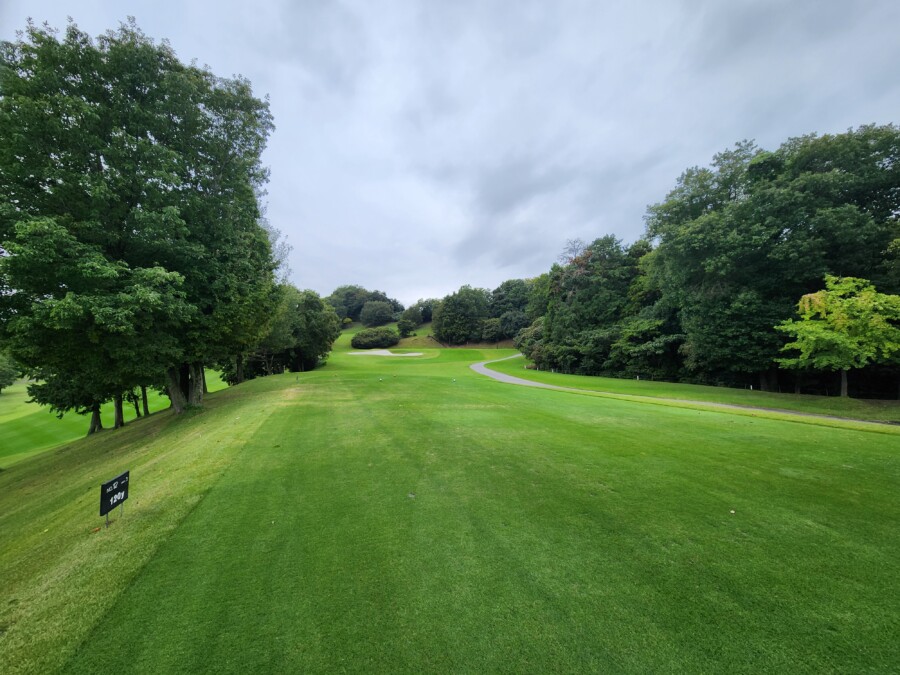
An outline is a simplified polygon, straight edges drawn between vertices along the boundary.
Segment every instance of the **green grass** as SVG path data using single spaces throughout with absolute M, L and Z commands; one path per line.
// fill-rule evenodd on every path
M 512 359 L 504 362 L 489 365 L 491 369 L 528 380 L 577 389 L 630 396 L 645 396 L 765 408 L 872 421 L 900 422 L 900 401 L 863 399 L 777 393 L 743 389 L 636 380 L 562 374 L 525 369 L 526 360 L 522 359 Z
M 393 349 L 404 350 L 416 350 L 441 348 L 442 344 L 433 336 L 432 323 L 428 322 L 417 328 L 413 335 L 401 339 L 398 345 Z M 496 343 L 471 343 L 462 347 L 451 347 L 455 349 L 463 348 L 468 349 L 513 349 L 513 340 L 509 339 Z M 349 348 L 349 340 L 357 333 L 365 327 L 359 323 L 354 323 L 344 329 L 342 336 L 345 336 L 346 344 Z M 397 322 L 386 325 L 397 331 Z M 338 345 L 343 343 L 339 340 Z
M 19 461 L 84 436 L 89 426 L 89 417 L 70 413 L 59 418 L 47 408 L 28 402 L 27 385 L 26 380 L 19 380 L 11 387 L 4 389 L 0 396 L 0 469 L 6 468 Z M 168 408 L 169 402 L 167 398 L 155 392 L 148 392 L 148 405 L 152 413 Z M 227 386 L 216 371 L 206 371 L 209 391 L 217 391 Z M 104 427 L 111 427 L 114 419 L 113 405 L 109 403 L 100 408 Z M 134 408 L 126 403 L 124 410 L 126 424 L 136 418 Z
M 0 473 L 0 653 L 5 672 L 439 672 L 890 672 L 899 669 L 896 596 L 900 554 L 900 435 L 879 434 L 506 385 L 472 373 L 468 363 L 513 353 L 502 350 L 429 350 L 422 357 L 400 358 L 346 355 L 345 336 L 325 369 L 256 380 L 209 396 L 206 410 L 179 419 L 165 413 L 21 462 Z M 97 530 L 97 485 L 127 468 L 132 470 L 131 498 L 110 529 Z

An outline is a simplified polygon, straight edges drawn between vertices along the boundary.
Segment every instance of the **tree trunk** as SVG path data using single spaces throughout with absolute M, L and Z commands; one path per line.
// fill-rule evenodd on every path
M 191 375 L 191 368 L 189 363 L 182 363 L 179 367 L 179 373 L 178 371 L 180 389 L 185 400 L 190 404 L 191 396 L 191 389 L 190 385 Z
M 778 372 L 777 368 L 772 367 L 767 370 L 760 372 L 760 390 L 763 391 L 769 392 L 778 390 Z
M 188 399 L 188 404 L 192 406 L 202 406 L 203 400 L 203 392 L 202 377 L 203 367 L 202 363 L 193 363 L 189 365 L 189 378 L 190 376 Z
M 123 398 L 122 394 L 116 394 L 114 397 L 114 408 L 115 412 L 114 425 L 115 430 L 124 426 L 123 402 Z
M 840 397 L 848 397 L 848 370 L 844 368 L 841 372 L 841 382 Z
M 242 353 L 238 353 L 236 357 L 236 365 L 235 384 L 241 384 L 244 380 L 244 368 L 243 357 Z
M 176 414 L 181 414 L 184 410 L 187 404 L 187 400 L 182 390 L 180 378 L 180 368 L 173 368 L 166 369 L 168 395 L 170 400 L 171 406 L 174 410 Z
M 201 374 L 202 382 L 202 390 L 204 396 L 209 393 L 205 373 L 205 368 L 201 366 L 200 370 Z
M 128 399 L 132 404 L 134 408 L 136 418 L 141 418 L 141 413 L 139 405 L 140 402 L 137 395 L 136 395 L 133 390 L 128 393 Z
M 90 435 L 103 430 L 102 422 L 100 414 L 100 406 L 96 402 L 91 409 L 91 420 L 88 433 Z
M 141 396 L 143 409 L 143 413 L 145 417 L 150 415 L 147 392 L 146 386 L 142 385 L 141 388 Z

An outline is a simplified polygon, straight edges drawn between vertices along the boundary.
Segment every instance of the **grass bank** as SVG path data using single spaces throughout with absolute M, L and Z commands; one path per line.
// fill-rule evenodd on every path
M 90 418 L 70 412 L 59 418 L 47 408 L 28 402 L 27 381 L 19 380 L 11 387 L 4 389 L 0 396 L 0 468 L 6 468 L 21 460 L 82 437 L 87 433 Z M 148 392 L 148 405 L 152 413 L 167 409 L 169 405 L 168 398 L 156 392 Z M 207 380 L 209 391 L 218 391 L 226 387 L 216 371 L 207 371 Z M 113 404 L 109 403 L 100 408 L 104 427 L 111 427 L 114 419 Z M 128 404 L 123 407 L 126 424 L 136 419 L 134 408 Z

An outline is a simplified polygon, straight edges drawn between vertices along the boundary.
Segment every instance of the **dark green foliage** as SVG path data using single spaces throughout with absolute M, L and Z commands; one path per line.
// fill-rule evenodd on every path
M 397 329 L 400 336 L 402 338 L 408 337 L 413 334 L 417 327 L 417 324 L 410 320 L 401 318 L 397 324 Z
M 522 279 L 511 279 L 504 282 L 491 293 L 490 312 L 492 318 L 499 318 L 505 313 L 513 311 L 524 312 L 528 304 L 529 296 L 529 283 Z
M 360 313 L 360 321 L 364 326 L 371 327 L 381 326 L 391 322 L 393 319 L 393 308 L 390 302 L 384 301 L 378 301 L 370 300 L 365 303 Z
M 646 243 L 641 241 L 627 248 L 613 236 L 606 236 L 585 247 L 565 265 L 554 265 L 550 272 L 547 307 L 543 328 L 542 366 L 569 372 L 596 374 L 610 371 L 611 365 L 607 363 L 613 346 L 620 337 L 619 323 L 627 318 L 633 309 L 631 290 L 641 275 L 640 260 L 647 250 Z
M 421 317 L 420 324 L 430 322 L 433 320 L 433 310 L 441 301 L 437 299 L 419 299 L 415 304 L 410 307 L 410 309 L 414 309 L 419 311 Z
M 546 314 L 549 302 L 550 280 L 550 273 L 544 273 L 536 277 L 528 280 L 528 299 L 525 310 L 527 316 L 532 322 Z
M 297 292 L 295 288 L 290 290 L 296 291 L 295 301 L 292 306 L 295 318 L 292 328 L 293 343 L 288 350 L 289 355 L 288 368 L 293 371 L 304 371 L 309 370 L 324 362 L 334 342 L 340 336 L 340 326 L 336 314 L 314 291 L 308 290 Z
M 501 334 L 505 338 L 514 338 L 519 331 L 527 327 L 530 323 L 527 316 L 523 311 L 517 310 L 510 310 L 502 314 L 499 318 Z
M 625 375 L 629 377 L 638 376 L 648 379 L 676 379 L 680 373 L 681 361 L 677 350 L 684 336 L 676 332 L 677 328 L 673 322 L 668 324 L 665 319 L 655 317 L 658 310 L 653 306 L 637 315 L 628 317 L 616 325 L 615 339 L 609 347 L 607 359 L 601 366 L 601 370 Z
M 499 318 L 491 318 L 483 320 L 482 324 L 482 331 L 481 338 L 483 342 L 492 343 L 498 342 L 505 337 L 501 328 L 501 323 Z
M 659 242 L 648 269 L 668 305 L 678 307 L 685 340 L 682 350 L 687 368 L 704 376 L 760 372 L 763 386 L 772 386 L 776 357 L 785 340 L 773 327 L 790 317 L 798 298 L 819 288 L 825 274 L 871 278 L 891 293 L 899 290 L 886 253 L 898 234 L 897 214 L 900 208 L 900 132 L 893 126 L 860 128 L 840 135 L 810 136 L 789 140 L 773 153 L 760 151 L 747 141 L 715 157 L 711 168 L 686 170 L 666 200 L 649 208 L 648 233 Z
M 435 309 L 433 316 L 433 333 L 440 342 L 459 345 L 472 341 L 479 341 L 482 336 L 482 321 L 489 317 L 490 295 L 489 291 L 465 285 L 456 292 L 445 297 Z
M 540 317 L 533 322 L 531 326 L 521 330 L 516 336 L 514 340 L 514 347 L 519 350 L 528 358 L 533 361 L 538 368 L 544 368 L 548 365 L 543 340 L 544 317 Z
M 378 327 L 376 328 L 367 328 L 354 335 L 351 341 L 351 346 L 356 349 L 388 348 L 395 345 L 399 342 L 400 338 L 399 334 L 393 329 L 386 327 Z
M 548 274 L 528 282 L 527 317 L 545 317 L 542 324 L 523 331 L 516 343 L 541 367 L 582 374 L 612 374 L 738 385 L 752 383 L 756 373 L 762 388 L 778 388 L 778 357 L 786 338 L 775 329 L 792 315 L 798 298 L 819 289 L 824 275 L 863 277 L 892 294 L 900 291 L 900 131 L 892 125 L 862 127 L 840 135 L 791 139 L 774 152 L 766 152 L 745 141 L 714 157 L 711 167 L 687 169 L 664 201 L 649 207 L 647 237 L 627 247 L 608 235 L 587 246 L 574 240 Z M 899 370 L 896 365 L 883 364 L 877 374 L 882 379 Z M 512 286 L 509 282 L 495 292 L 497 298 L 507 297 Z M 813 372 L 803 375 L 804 383 L 818 381 Z
M 413 305 L 405 310 L 401 315 L 400 319 L 409 323 L 415 328 L 423 323 L 423 315 L 422 308 L 418 305 Z
M 362 310 L 367 302 L 373 301 L 386 302 L 390 305 L 392 314 L 403 310 L 403 305 L 396 300 L 388 297 L 385 293 L 377 290 L 371 291 L 357 285 L 345 285 L 337 288 L 325 299 L 334 309 L 340 319 L 349 318 L 353 321 L 361 321 Z
M 280 302 L 272 320 L 269 332 L 251 353 L 224 361 L 221 365 L 223 379 L 230 384 L 236 384 L 255 377 L 282 373 L 288 370 L 295 372 L 304 372 L 313 369 L 324 362 L 334 342 L 340 334 L 340 322 L 332 307 L 311 290 L 300 291 L 290 285 L 279 286 Z
M 30 373 L 43 372 L 47 402 L 60 391 L 58 405 L 89 397 L 98 402 L 143 385 L 154 385 L 167 373 L 174 407 L 202 402 L 202 365 L 255 344 L 264 333 L 274 304 L 272 255 L 268 235 L 260 225 L 258 194 L 268 175 L 259 160 L 273 122 L 266 103 L 254 98 L 247 80 L 218 78 L 206 70 L 181 64 L 167 44 L 155 44 L 131 22 L 94 40 L 70 24 L 61 40 L 49 29 L 29 25 L 21 40 L 0 46 L 0 246 L 10 254 L 0 261 L 0 288 L 11 290 L 0 295 L 0 319 L 12 353 Z
M 325 299 L 332 306 L 341 320 L 348 318 L 352 321 L 358 321 L 363 305 L 369 300 L 369 292 L 360 286 L 352 285 L 338 287 L 333 293 Z

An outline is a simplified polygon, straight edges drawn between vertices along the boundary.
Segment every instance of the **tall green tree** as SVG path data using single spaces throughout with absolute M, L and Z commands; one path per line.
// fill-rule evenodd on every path
M 341 320 L 349 318 L 353 321 L 361 321 L 362 310 L 367 302 L 385 302 L 390 305 L 391 313 L 402 312 L 404 308 L 400 302 L 387 296 L 384 292 L 378 290 L 370 291 L 359 285 L 345 285 L 337 288 L 325 299 L 335 310 Z
M 611 347 L 617 336 L 616 324 L 627 316 L 629 305 L 629 289 L 640 272 L 639 263 L 646 250 L 644 242 L 627 247 L 613 236 L 604 236 L 587 246 L 578 248 L 579 253 L 566 264 L 555 264 L 550 271 L 547 307 L 542 329 L 543 353 L 547 361 L 546 366 L 579 373 L 594 374 L 604 371 Z
M 295 317 L 292 329 L 294 343 L 290 350 L 290 358 L 289 367 L 296 372 L 310 370 L 324 362 L 341 332 L 340 321 L 331 307 L 313 291 L 305 290 L 296 293 L 294 305 Z
M 528 304 L 529 296 L 529 286 L 527 281 L 523 279 L 511 279 L 503 282 L 491 292 L 490 311 L 492 318 L 499 318 L 505 313 L 513 311 L 518 312 L 524 312 Z
M 228 359 L 221 364 L 225 380 L 232 384 L 237 384 L 247 379 L 290 371 L 299 372 L 311 370 L 325 362 L 334 342 L 340 334 L 340 322 L 332 306 L 310 290 L 300 291 L 288 283 L 279 286 L 279 302 L 267 333 L 249 354 L 241 354 L 235 359 Z
M 710 378 L 759 374 L 762 388 L 774 388 L 778 355 L 784 339 L 773 327 L 790 317 L 797 298 L 816 290 L 825 274 L 869 278 L 893 291 L 885 252 L 898 235 L 900 199 L 900 130 L 891 125 L 881 127 L 867 126 L 841 134 L 790 139 L 774 152 L 762 152 L 753 143 L 743 142 L 715 157 L 710 168 L 687 169 L 664 201 L 648 208 L 648 235 L 658 243 L 649 272 L 668 306 L 677 308 L 684 343 L 681 349 L 689 371 Z
M 268 104 L 254 97 L 246 79 L 219 79 L 207 70 L 181 64 L 167 44 L 156 44 L 130 22 L 93 40 L 71 23 L 61 39 L 54 31 L 29 24 L 19 41 L 0 44 L 0 245 L 9 255 L 0 261 L 0 320 L 11 349 L 25 367 L 78 377 L 93 396 L 110 396 L 166 374 L 174 407 L 202 403 L 202 365 L 259 341 L 274 302 L 273 263 L 269 239 L 262 226 L 258 194 L 268 175 L 259 160 L 272 124 Z M 87 368 L 96 354 L 103 354 L 109 387 Z
M 800 352 L 795 357 L 778 359 L 782 365 L 793 368 L 810 368 L 841 372 L 841 396 L 848 397 L 848 372 L 874 362 L 888 363 L 900 350 L 900 296 L 879 293 L 869 280 L 849 277 L 840 278 L 828 275 L 825 279 L 826 289 L 802 296 L 798 304 L 799 320 L 790 319 L 778 325 L 776 329 L 794 338 L 782 350 Z
M 534 278 L 526 280 L 528 287 L 528 299 L 524 310 L 529 320 L 533 322 L 537 319 L 546 315 L 549 302 L 550 282 L 550 275 L 548 271 Z
M 484 320 L 490 317 L 490 291 L 465 285 L 456 292 L 446 296 L 434 310 L 432 327 L 435 337 L 442 342 L 457 345 L 481 340 Z

